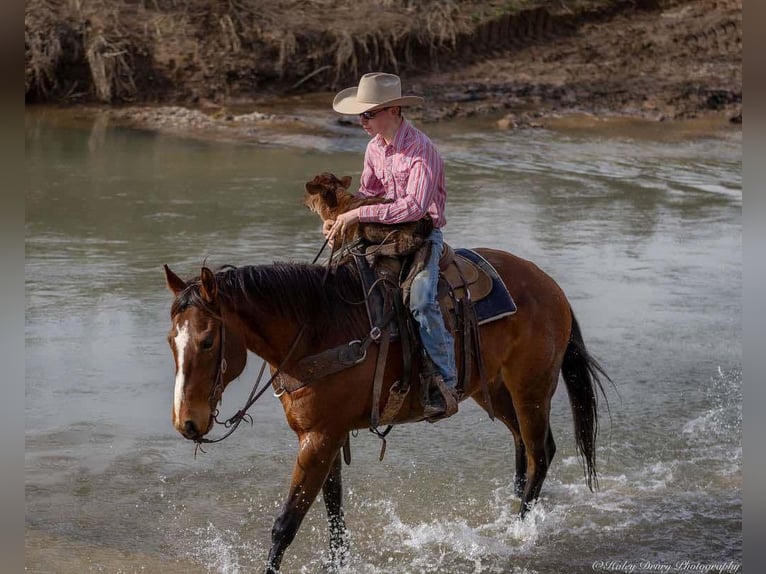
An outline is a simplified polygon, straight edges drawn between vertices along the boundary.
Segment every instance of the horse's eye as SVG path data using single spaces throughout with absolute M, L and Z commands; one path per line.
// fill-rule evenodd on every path
M 208 351 L 212 349 L 213 345 L 213 339 L 212 337 L 208 337 L 203 340 L 200 345 L 201 350 L 206 351 Z

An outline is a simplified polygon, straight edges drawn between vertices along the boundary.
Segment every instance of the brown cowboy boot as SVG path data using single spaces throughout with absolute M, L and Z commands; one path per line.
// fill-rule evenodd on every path
M 430 422 L 434 422 L 453 415 L 458 411 L 458 407 L 459 395 L 457 389 L 453 388 L 447 387 L 441 375 L 435 373 L 423 378 L 422 383 L 429 385 L 428 401 L 423 410 L 424 418 Z

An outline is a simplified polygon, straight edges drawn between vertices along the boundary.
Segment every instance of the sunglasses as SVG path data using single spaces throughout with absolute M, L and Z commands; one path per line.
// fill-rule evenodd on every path
M 383 108 L 373 111 L 368 111 L 360 113 L 359 116 L 364 119 L 369 120 L 373 119 L 381 112 L 390 108 Z

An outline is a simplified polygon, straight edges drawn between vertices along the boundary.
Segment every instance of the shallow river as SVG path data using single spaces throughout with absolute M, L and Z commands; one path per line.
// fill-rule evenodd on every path
M 608 388 L 609 410 L 603 409 L 599 448 L 600 491 L 588 491 L 574 448 L 571 412 L 563 385 L 554 399 L 552 426 L 559 447 L 539 503 L 523 523 L 516 518 L 519 501 L 512 493 L 513 443 L 505 428 L 467 401 L 457 416 L 436 424 L 401 425 L 390 434 L 385 461 L 378 462 L 379 439 L 364 431 L 352 440 L 352 465 L 344 468 L 346 512 L 353 554 L 348 573 L 496 573 L 541 574 L 602 571 L 689 571 L 718 564 L 732 572 L 742 559 L 742 304 L 742 131 L 692 132 L 679 126 L 619 123 L 527 131 L 499 131 L 486 121 L 426 127 L 447 159 L 449 191 L 447 241 L 457 247 L 495 246 L 534 261 L 557 280 L 571 300 L 590 350 L 613 378 L 617 390 Z M 172 429 L 173 361 L 166 340 L 171 299 L 161 271 L 165 262 L 185 278 L 196 274 L 203 260 L 212 266 L 270 263 L 275 260 L 310 260 L 321 245 L 318 220 L 300 204 L 303 183 L 322 170 L 358 177 L 365 139 L 360 129 L 341 129 L 330 136 L 292 137 L 275 146 L 192 141 L 96 124 L 58 126 L 39 114 L 28 114 L 26 125 L 26 559 L 28 572 L 259 572 L 268 552 L 271 525 L 285 495 L 297 443 L 277 400 L 268 395 L 253 408 L 254 426 L 243 425 L 232 437 L 194 456 L 194 446 Z M 283 573 L 321 572 L 328 534 L 323 504 L 315 504 L 286 555 Z M 247 371 L 227 390 L 222 411 L 231 415 L 246 397 L 261 361 L 252 355 Z

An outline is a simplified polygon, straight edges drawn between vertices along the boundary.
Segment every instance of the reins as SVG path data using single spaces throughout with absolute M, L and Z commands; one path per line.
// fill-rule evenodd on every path
M 219 412 L 218 408 L 224 391 L 224 376 L 227 369 L 227 362 L 225 356 L 225 328 L 222 314 L 215 313 L 214 317 L 220 321 L 220 341 L 218 365 L 215 380 L 209 399 L 213 420 L 228 429 L 221 437 L 214 439 L 199 437 L 195 438 L 195 458 L 197 450 L 205 452 L 200 445 L 218 443 L 232 435 L 244 419 L 253 424 L 253 417 L 247 412 L 255 403 L 274 383 L 281 374 L 284 367 L 291 358 L 307 327 L 307 322 L 302 324 L 287 353 L 266 383 L 261 387 L 261 383 L 267 362 L 262 363 L 259 373 L 246 402 L 237 412 L 225 421 L 218 420 Z M 367 349 L 371 344 L 380 340 L 383 334 L 384 346 L 387 350 L 389 334 L 387 330 L 383 333 L 380 327 L 374 326 L 363 340 L 354 340 L 349 343 L 347 351 L 349 361 L 340 368 L 346 368 L 363 361 L 367 355 Z M 344 241 L 336 250 L 333 244 L 322 280 L 322 285 L 325 284 L 331 270 L 333 259 L 342 257 L 344 252 L 357 255 L 353 250 L 356 246 L 355 241 L 347 246 Z M 383 442 L 380 456 L 381 460 L 385 451 L 386 436 L 391 429 L 391 424 L 383 433 L 377 430 L 378 417 L 376 412 L 373 416 L 371 429 Z M 382 381 L 382 368 L 385 363 L 385 352 L 376 370 L 376 379 L 378 387 Z M 315 264 L 329 243 L 329 236 L 323 243 L 311 263 Z M 391 308 L 385 315 L 381 324 L 386 325 L 392 320 L 396 312 Z M 278 398 L 289 390 L 283 384 L 274 394 Z M 365 300 L 372 290 L 383 279 L 377 279 L 365 294 Z M 316 355 L 302 359 L 316 359 Z M 331 349 L 335 353 L 338 349 Z
M 214 421 L 229 429 L 224 435 L 216 439 L 208 439 L 202 436 L 194 440 L 199 444 L 208 444 L 220 442 L 232 434 L 243 420 L 248 419 L 253 424 L 252 416 L 247 412 L 258 399 L 270 388 L 274 381 L 281 373 L 282 369 L 292 355 L 305 330 L 305 324 L 301 327 L 285 357 L 264 386 L 259 390 L 261 380 L 267 363 L 263 362 L 254 386 L 244 406 L 228 419 L 222 422 L 218 420 L 218 410 L 217 406 L 223 393 L 223 377 L 226 367 L 226 362 L 223 356 L 223 322 L 221 322 L 221 350 L 222 359 L 219 363 L 218 373 L 215 384 L 211 393 L 211 400 L 215 406 L 213 413 Z
M 227 363 L 225 357 L 225 331 L 223 317 L 220 315 L 216 317 L 220 322 L 220 341 L 218 366 L 215 381 L 209 398 L 214 421 L 228 429 L 226 433 L 217 439 L 210 439 L 203 437 L 194 438 L 196 444 L 195 455 L 201 444 L 207 444 L 218 443 L 229 437 L 238 427 L 243 420 L 247 419 L 252 427 L 253 419 L 247 412 L 260 397 L 270 388 L 281 373 L 284 366 L 290 359 L 306 329 L 306 322 L 302 325 L 283 360 L 263 387 L 259 389 L 266 365 L 266 360 L 262 365 L 253 387 L 244 406 L 228 419 L 222 422 L 218 420 L 218 407 L 224 391 L 224 375 L 227 369 Z M 328 244 L 330 238 L 326 238 L 318 252 L 312 261 L 314 265 Z M 326 281 L 330 270 L 330 266 L 335 250 L 333 250 L 330 255 L 325 273 L 322 280 L 323 285 Z M 274 394 L 278 397 L 286 390 L 282 387 L 281 392 Z

